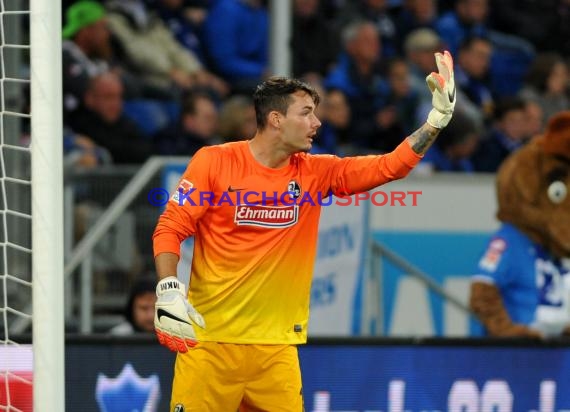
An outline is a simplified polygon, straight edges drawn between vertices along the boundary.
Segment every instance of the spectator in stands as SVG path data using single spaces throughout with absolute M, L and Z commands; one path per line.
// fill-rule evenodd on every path
M 91 77 L 108 71 L 109 67 L 106 61 L 112 52 L 109 40 L 110 36 L 105 19 L 105 11 L 102 5 L 94 1 L 80 1 L 71 6 L 67 11 L 67 23 L 62 32 L 64 38 L 63 45 L 63 77 L 64 105 L 65 109 L 71 111 L 76 109 L 82 100 Z
M 391 126 L 395 118 L 394 110 L 386 106 L 389 92 L 388 81 L 380 74 L 381 50 L 381 42 L 375 25 L 369 22 L 356 21 L 346 27 L 342 33 L 344 49 L 344 53 L 341 57 L 338 65 L 325 80 L 324 85 L 328 89 L 333 88 L 341 90 L 347 97 L 352 113 L 350 130 L 354 145 L 371 150 L 383 151 L 386 143 L 382 141 L 382 132 Z
M 320 0 L 294 0 L 294 8 L 292 46 L 291 45 L 292 55 L 293 73 L 295 77 L 310 79 L 312 83 L 319 81 L 332 69 L 336 62 L 336 59 L 340 50 L 338 46 L 339 42 L 337 31 L 319 12 Z
M 414 128 L 416 112 L 419 102 L 419 94 L 413 83 L 409 64 L 403 58 L 393 58 L 388 65 L 387 76 L 390 89 L 390 93 L 388 99 L 388 103 L 394 107 L 396 112 L 399 133 L 394 136 L 396 145 L 400 143 L 403 138 L 411 133 L 416 129 Z
M 193 91 L 185 95 L 182 100 L 182 106 L 180 116 L 176 122 L 169 125 L 164 129 L 158 132 L 154 139 L 155 146 L 158 153 L 164 155 L 192 155 L 199 149 L 204 146 L 217 143 L 216 133 L 218 126 L 218 114 L 215 102 L 210 94 L 200 91 Z
M 405 57 L 409 64 L 411 87 L 418 92 L 418 105 L 414 121 L 413 126 L 418 127 L 422 124 L 423 120 L 427 114 L 431 109 L 432 101 L 431 103 L 432 96 L 428 89 L 425 88 L 425 78 L 432 72 L 437 70 L 435 62 L 433 58 L 434 53 L 443 49 L 441 40 L 437 34 L 433 30 L 426 28 L 423 28 L 412 31 L 406 38 L 404 42 L 404 47 Z
M 522 38 L 494 30 L 488 25 L 487 20 L 489 9 L 488 0 L 457 0 L 453 10 L 445 13 L 437 20 L 436 29 L 452 54 L 456 55 L 458 48 L 467 37 L 485 37 L 489 39 L 493 49 L 493 54 L 490 67 L 490 79 L 493 89 L 493 96 L 497 98 L 515 95 L 520 89 L 523 76 L 534 55 L 534 50 L 531 44 Z
M 544 126 L 545 125 L 544 116 L 542 108 L 536 101 L 532 100 L 526 100 L 526 111 L 527 131 L 527 136 L 529 139 L 543 132 Z
M 228 87 L 225 82 L 205 69 L 196 56 L 179 44 L 165 25 L 158 17 L 147 10 L 142 0 L 122 0 L 110 2 L 108 19 L 111 30 L 123 49 L 127 61 L 145 81 L 163 92 L 163 96 L 156 96 L 171 99 L 182 91 L 198 86 L 210 88 L 221 96 L 228 94 Z
M 492 23 L 494 28 L 500 31 L 522 37 L 528 40 L 538 49 L 545 51 L 554 51 L 559 44 L 558 22 L 559 22 L 558 10 L 561 2 L 558 0 L 491 0 L 490 14 L 492 19 Z
M 333 154 L 341 156 L 345 156 L 357 153 L 357 149 L 352 145 L 349 136 L 349 130 L 351 111 L 345 95 L 341 90 L 335 89 L 329 89 L 323 96 L 323 100 L 320 105 L 321 109 L 321 114 L 319 118 L 322 124 L 317 133 L 317 137 L 311 150 L 312 154 Z
M 457 0 L 454 9 L 443 14 L 438 19 L 436 23 L 436 29 L 452 55 L 455 55 L 464 39 L 471 36 L 486 36 L 488 29 L 486 22 L 488 11 L 488 0 Z
M 479 140 L 479 136 L 480 132 L 475 123 L 469 117 L 459 111 L 454 116 L 447 127 L 442 132 L 435 144 L 430 148 L 422 160 L 422 164 L 429 164 L 431 171 L 442 172 L 463 172 L 470 173 L 475 171 L 474 166 L 470 158 L 476 150 Z
M 211 8 L 205 24 L 205 44 L 208 51 L 210 61 L 215 71 L 230 83 L 234 93 L 251 94 L 255 85 L 267 76 L 269 69 L 269 37 L 268 12 L 262 0 L 218 0 Z
M 492 47 L 491 43 L 485 37 L 467 37 L 462 42 L 459 49 L 455 74 L 456 81 L 456 85 L 461 91 L 464 96 L 480 111 L 483 118 L 488 119 L 492 116 L 494 101 L 488 82 L 489 74 L 489 67 L 491 59 Z
M 398 51 L 396 25 L 389 9 L 390 5 L 388 0 L 355 0 L 345 2 L 339 13 L 340 18 L 338 24 L 343 28 L 355 21 L 360 20 L 371 22 L 376 28 L 377 34 L 380 38 L 382 44 L 381 53 L 382 58 L 387 58 L 394 57 Z
M 534 100 L 542 107 L 544 123 L 555 114 L 570 108 L 570 101 L 567 94 L 569 77 L 567 64 L 558 53 L 544 53 L 538 55 L 532 64 L 527 75 L 525 85 L 521 91 L 520 96 L 528 100 Z
M 388 64 L 387 73 L 388 93 L 385 100 L 385 105 L 377 113 L 375 119 L 377 127 L 377 132 L 373 138 L 367 142 L 365 147 L 382 152 L 390 152 L 396 148 L 408 134 L 414 131 L 413 127 L 415 120 L 415 115 L 419 101 L 419 97 L 411 85 L 410 71 L 405 60 L 397 58 L 393 58 Z
M 91 137 L 95 143 L 107 149 L 115 163 L 143 163 L 151 154 L 151 146 L 146 138 L 132 121 L 126 118 L 123 112 L 123 87 L 118 76 L 110 71 L 91 79 L 85 95 L 82 107 L 69 118 L 69 126 L 76 132 Z
M 219 121 L 218 134 L 225 142 L 249 139 L 253 137 L 257 129 L 255 110 L 253 102 L 250 97 L 242 95 L 235 95 L 226 100 L 223 104 L 220 110 Z
M 126 320 L 112 328 L 108 333 L 118 336 L 124 336 L 139 333 L 154 333 L 154 317 L 155 313 L 154 308 L 156 300 L 156 280 L 143 278 L 136 281 L 131 289 L 125 309 L 124 315 Z
M 160 17 L 179 43 L 195 55 L 200 60 L 202 64 L 207 65 L 204 48 L 203 37 L 203 26 L 208 14 L 208 0 L 146 0 L 150 7 L 157 12 Z
M 399 13 L 396 19 L 396 24 L 399 44 L 398 45 L 398 50 L 403 51 L 403 41 L 413 31 L 424 28 L 427 29 L 435 29 L 435 23 L 438 16 L 438 13 L 436 0 L 408 0 L 403 2 L 402 8 Z
M 102 5 L 96 1 L 82 0 L 73 4 L 66 12 L 66 24 L 62 32 L 64 39 L 62 44 L 63 50 L 62 62 L 63 72 L 64 113 L 67 115 L 78 108 L 83 99 L 91 78 L 111 70 L 121 75 L 122 82 L 128 96 L 135 97 L 141 94 L 141 82 L 121 67 L 116 62 L 110 37 L 110 32 L 107 26 L 106 13 Z
M 423 120 L 427 114 L 431 109 L 431 94 L 424 87 L 426 76 L 432 72 L 438 70 L 432 57 L 434 52 L 443 50 L 444 46 L 440 37 L 431 29 L 423 28 L 411 32 L 405 40 L 404 45 L 405 56 L 409 64 L 411 80 L 411 86 L 418 94 L 418 101 L 414 123 L 417 128 L 422 124 Z M 461 112 L 469 117 L 479 128 L 483 128 L 483 117 L 480 109 L 468 99 L 461 89 L 457 89 L 457 95 L 456 112 Z
M 78 134 L 69 128 L 65 128 L 63 137 L 64 147 L 64 165 L 68 168 L 84 168 L 91 169 L 103 164 L 107 164 L 111 162 L 111 158 L 110 155 L 106 149 L 96 144 L 92 139 L 87 136 Z
M 489 134 L 481 143 L 477 151 L 472 158 L 476 171 L 481 172 L 496 172 L 498 168 L 506 157 L 523 145 L 528 135 L 526 128 L 526 102 L 519 98 L 505 98 L 497 103 L 494 113 L 494 120 L 493 125 Z

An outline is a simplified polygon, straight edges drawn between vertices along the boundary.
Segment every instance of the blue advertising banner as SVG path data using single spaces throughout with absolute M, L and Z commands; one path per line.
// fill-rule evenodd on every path
M 313 343 L 299 347 L 306 412 L 566 412 L 570 412 L 570 347 L 559 343 L 531 344 L 505 340 L 489 341 L 439 339 L 433 342 L 408 339 L 384 339 L 358 343 L 352 340 L 321 340 L 314 338 Z M 173 371 L 174 356 L 149 335 L 148 339 L 107 339 L 68 341 L 66 348 L 66 410 L 89 412 L 167 411 Z
M 309 346 L 300 349 L 306 410 L 313 412 L 353 411 L 380 412 L 565 412 L 570 411 L 570 380 L 568 376 L 570 365 L 570 350 L 566 348 L 515 347 L 385 346 Z

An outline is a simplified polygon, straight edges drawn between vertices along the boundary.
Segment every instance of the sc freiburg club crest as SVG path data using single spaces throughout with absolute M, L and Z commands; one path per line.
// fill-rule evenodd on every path
M 294 180 L 292 180 L 288 183 L 287 192 L 291 193 L 293 198 L 296 199 L 300 197 L 301 193 L 301 188 L 299 184 Z

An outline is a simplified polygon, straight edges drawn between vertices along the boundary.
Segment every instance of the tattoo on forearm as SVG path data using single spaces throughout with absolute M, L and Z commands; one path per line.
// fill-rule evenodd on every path
M 415 152 L 419 154 L 424 154 L 435 140 L 441 130 L 433 127 L 426 123 L 410 135 L 408 138 L 410 141 L 412 149 Z

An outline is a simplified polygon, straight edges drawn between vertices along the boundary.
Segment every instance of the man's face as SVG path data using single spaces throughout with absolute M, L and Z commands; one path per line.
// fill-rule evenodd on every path
M 244 138 L 248 139 L 254 136 L 257 130 L 256 116 L 255 109 L 253 105 L 244 108 L 242 115 L 242 122 L 240 131 L 240 135 Z
M 351 56 L 358 61 L 369 63 L 373 63 L 378 60 L 381 54 L 381 45 L 378 33 L 374 26 L 371 24 L 367 24 L 360 28 L 360 29 L 356 36 L 350 44 L 348 48 L 348 51 Z
M 123 88 L 118 78 L 110 77 L 105 77 L 97 82 L 91 90 L 87 92 L 85 99 L 86 106 L 101 116 L 103 120 L 109 123 L 114 123 L 120 118 L 123 108 Z
M 314 15 L 318 10 L 319 4 L 319 0 L 295 0 L 294 7 L 296 15 L 303 17 L 309 17 Z
M 457 11 L 461 19 L 469 23 L 475 24 L 484 22 L 487 16 L 488 12 L 488 0 L 466 0 L 468 1 L 459 2 L 457 7 Z
M 135 298 L 133 306 L 133 319 L 135 324 L 142 330 L 146 332 L 154 332 L 154 318 L 155 310 L 156 294 L 152 292 L 148 292 L 140 295 Z
M 428 22 L 432 20 L 436 16 L 437 12 L 437 8 L 435 0 L 409 0 L 409 7 L 416 18 L 421 22 Z
M 390 68 L 388 76 L 389 82 L 392 89 L 395 95 L 403 97 L 407 95 L 410 91 L 410 76 L 408 67 L 405 62 L 398 62 L 393 64 Z
M 110 40 L 110 32 L 107 21 L 106 19 L 101 19 L 84 29 L 87 39 L 89 39 L 88 53 L 90 57 L 95 58 L 107 59 L 111 57 L 112 52 Z
M 499 124 L 500 128 L 511 140 L 516 141 L 523 141 L 527 137 L 526 120 L 526 113 L 524 109 L 518 110 L 513 110 L 505 114 L 503 118 Z
M 410 61 L 418 67 L 420 71 L 426 75 L 433 71 L 437 71 L 437 67 L 436 62 L 434 58 L 434 53 L 440 50 L 438 48 L 429 49 L 417 50 L 410 52 L 408 59 Z
M 218 126 L 218 115 L 217 110 L 214 104 L 211 100 L 204 98 L 200 98 L 196 100 L 195 113 L 186 115 L 184 119 L 184 127 L 190 132 L 204 139 L 209 139 L 215 134 Z
M 446 154 L 452 159 L 458 160 L 465 159 L 469 158 L 475 151 L 477 147 L 479 139 L 478 135 L 476 133 L 472 133 L 467 137 L 465 138 L 463 142 L 452 146 L 447 150 Z
M 548 92 L 557 95 L 564 94 L 567 87 L 568 81 L 568 69 L 565 63 L 560 62 L 555 64 L 552 68 L 547 80 L 547 88 Z
M 526 124 L 526 128 L 527 136 L 531 137 L 541 132 L 543 127 L 543 112 L 542 108 L 539 104 L 532 101 L 529 101 L 526 106 L 525 110 Z
M 326 120 L 334 126 L 340 129 L 345 129 L 349 125 L 351 113 L 350 112 L 350 107 L 347 103 L 345 96 L 341 91 L 332 91 L 327 94 L 324 104 Z
M 387 0 L 366 0 L 365 3 L 367 6 L 373 10 L 384 11 L 384 8 L 385 10 L 387 4 Z
M 279 115 L 280 119 L 279 125 L 281 132 L 281 142 L 287 152 L 293 153 L 303 151 L 308 151 L 311 149 L 313 140 L 321 123 L 314 113 L 315 109 L 315 105 L 310 95 L 302 91 L 298 91 L 292 95 L 292 102 L 289 106 L 286 115 Z
M 459 59 L 460 64 L 465 71 L 473 78 L 480 79 L 484 77 L 488 70 L 490 63 L 492 51 L 491 45 L 487 42 L 478 40 L 473 42 L 473 43 L 469 49 L 461 52 Z
M 172 10 L 176 10 L 183 6 L 183 0 L 161 0 L 160 2 L 162 6 L 164 6 Z

